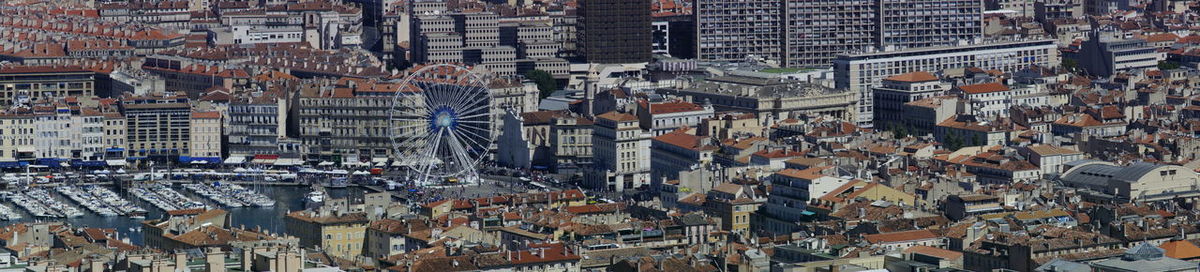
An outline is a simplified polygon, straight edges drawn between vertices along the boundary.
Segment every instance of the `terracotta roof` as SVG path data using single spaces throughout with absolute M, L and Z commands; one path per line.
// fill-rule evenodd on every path
M 963 257 L 963 253 L 961 252 L 949 250 L 927 246 L 921 245 L 917 245 L 904 250 L 905 254 L 918 254 L 935 257 L 945 260 L 955 260 L 959 259 Z
M 716 149 L 716 147 L 708 145 L 704 145 L 704 139 L 707 137 L 687 134 L 688 128 L 685 127 L 666 134 L 664 134 L 654 138 L 654 140 L 676 146 L 682 148 L 691 150 Z
M 800 179 L 809 180 L 813 180 L 824 176 L 814 171 L 809 171 L 808 169 L 804 170 L 790 169 L 782 169 L 775 174 L 790 177 Z
M 1192 242 L 1185 240 L 1176 240 L 1174 241 L 1166 242 L 1159 246 L 1161 248 L 1165 250 L 1165 256 L 1172 258 L 1185 260 L 1200 257 L 1200 247 L 1198 247 Z
M 863 235 L 863 237 L 869 242 L 873 244 L 898 242 L 915 241 L 933 239 L 939 238 L 938 236 L 929 230 L 925 229 L 920 230 L 904 231 L 887 233 Z
M 1010 89 L 1003 84 L 997 82 L 987 83 L 971 85 L 961 86 L 957 87 L 965 93 L 970 94 L 981 94 L 986 93 L 1007 91 Z
M 1044 156 L 1066 155 L 1069 154 L 1081 154 L 1077 151 L 1050 145 L 1037 144 L 1026 147 L 1031 151 L 1039 155 Z
M 923 82 L 934 81 L 938 80 L 938 77 L 930 73 L 923 71 L 917 71 L 904 74 L 897 75 L 884 79 L 889 81 L 912 82 Z
M 636 116 L 630 114 L 612 111 L 597 116 L 597 119 L 604 119 L 621 122 L 630 121 L 636 121 L 638 120 Z
M 665 102 L 667 103 L 649 104 L 649 112 L 652 114 L 666 114 L 684 112 L 697 111 L 701 111 L 705 109 L 701 106 L 693 103 L 685 102 Z
M 221 116 L 220 112 L 214 111 L 207 111 L 205 112 L 193 112 L 192 115 L 192 119 L 219 119 L 222 117 Z

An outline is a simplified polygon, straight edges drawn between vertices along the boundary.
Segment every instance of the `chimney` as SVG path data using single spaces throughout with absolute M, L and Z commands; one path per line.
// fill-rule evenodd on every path
M 242 271 L 252 271 L 252 265 L 253 261 L 251 252 L 255 250 L 252 248 L 242 249 L 241 267 Z
M 205 271 L 214 272 L 225 272 L 224 253 L 218 248 L 206 248 L 206 267 Z
M 186 267 L 187 259 L 186 254 L 182 251 L 175 251 L 174 256 L 175 266 L 176 270 L 181 270 L 179 269 L 187 270 Z

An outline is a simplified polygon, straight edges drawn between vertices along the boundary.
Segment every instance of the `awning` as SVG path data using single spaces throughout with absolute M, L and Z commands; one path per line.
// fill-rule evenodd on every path
M 391 165 L 391 166 L 396 167 L 403 166 L 403 163 L 399 161 L 393 161 Z
M 221 163 L 222 159 L 219 157 L 190 157 L 190 161 L 189 162 L 193 164 L 212 164 Z
M 80 160 L 78 161 L 74 161 L 73 160 L 72 165 L 80 167 L 102 167 L 107 165 L 105 161 L 84 161 Z
M 334 165 L 334 162 L 326 161 L 321 161 L 322 162 L 318 163 L 318 166 L 330 166 Z
M 33 147 L 23 146 L 21 146 L 17 148 L 17 152 L 22 153 L 27 153 L 34 152 L 37 150 Z
M 277 159 L 274 163 L 275 166 L 293 166 L 300 165 L 304 162 L 299 159 L 295 158 L 279 158 L 281 159 Z
M 14 161 L 2 161 L 4 162 L 0 162 L 0 168 L 19 168 L 23 167 L 28 166 L 28 162 Z
M 123 166 L 127 165 L 127 162 L 124 160 L 106 160 L 105 163 L 110 166 Z
M 252 163 L 259 164 L 273 164 L 279 159 L 279 155 L 255 155 L 252 161 Z
M 226 164 L 240 164 L 245 163 L 246 159 L 245 157 L 237 156 L 227 158 L 224 162 Z
M 388 160 L 388 158 L 374 158 L 370 161 L 373 163 L 386 163 Z

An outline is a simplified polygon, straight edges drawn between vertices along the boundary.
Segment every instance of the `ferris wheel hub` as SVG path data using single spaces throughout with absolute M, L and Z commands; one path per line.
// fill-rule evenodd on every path
M 454 110 L 446 107 L 442 107 L 434 114 L 434 118 L 431 121 L 432 128 L 437 129 L 445 128 L 449 129 L 453 129 L 457 122 L 457 116 L 454 112 Z

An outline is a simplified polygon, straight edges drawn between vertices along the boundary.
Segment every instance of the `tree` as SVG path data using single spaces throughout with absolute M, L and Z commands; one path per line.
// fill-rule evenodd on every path
M 887 130 L 892 132 L 895 139 L 901 139 L 905 138 L 909 135 L 906 125 L 898 125 L 895 123 L 888 123 L 888 128 Z
M 1157 64 L 1158 69 L 1163 70 L 1169 70 L 1176 69 L 1180 68 L 1181 65 L 1177 62 L 1171 61 L 1162 61 Z
M 963 140 L 956 134 L 947 134 L 944 138 L 944 145 L 948 150 L 955 151 L 959 149 L 963 146 Z
M 544 98 L 549 97 L 552 93 L 558 89 L 557 83 L 551 74 L 545 71 L 536 69 L 530 71 L 525 74 L 525 77 L 535 82 L 539 90 L 539 98 Z
M 1071 58 L 1063 58 L 1061 62 L 1061 66 L 1067 70 L 1070 71 L 1075 71 L 1077 67 L 1078 69 L 1078 64 L 1076 60 Z

